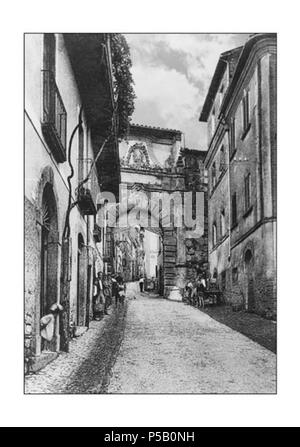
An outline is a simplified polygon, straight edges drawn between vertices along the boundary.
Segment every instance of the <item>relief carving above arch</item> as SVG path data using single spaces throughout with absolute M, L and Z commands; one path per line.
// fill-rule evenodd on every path
M 123 167 L 131 167 L 137 169 L 150 169 L 151 167 L 150 162 L 150 158 L 145 143 L 136 143 L 130 147 L 125 157 L 122 162 Z

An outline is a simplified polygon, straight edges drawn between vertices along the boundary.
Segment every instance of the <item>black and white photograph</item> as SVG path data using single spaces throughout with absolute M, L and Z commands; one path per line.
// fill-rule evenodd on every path
M 204 444 L 206 435 L 231 432 L 223 428 L 275 428 L 300 426 L 299 411 L 300 388 L 298 259 L 300 249 L 297 225 L 300 220 L 298 172 L 300 159 L 297 141 L 300 61 L 298 54 L 298 2 L 253 0 L 247 4 L 233 0 L 208 2 L 169 0 L 100 2 L 96 0 L 42 3 L 37 0 L 12 0 L 1 7 L 1 96 L 0 119 L 2 132 L 1 211 L 1 319 L 0 426 L 7 428 L 72 428 L 69 444 L 82 428 L 94 428 L 99 445 Z M 55 443 L 55 434 L 49 430 L 49 439 Z
M 50 32 L 24 32 L 24 387 L 24 394 L 275 394 L 277 385 L 277 34 L 268 32 L 226 33 L 184 33 Z

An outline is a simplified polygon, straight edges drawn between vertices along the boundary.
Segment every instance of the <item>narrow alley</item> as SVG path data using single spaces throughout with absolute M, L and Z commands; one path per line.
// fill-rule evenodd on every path
M 26 377 L 26 393 L 33 393 L 202 393 L 276 393 L 276 356 L 270 351 L 237 332 L 216 321 L 204 313 L 183 303 L 166 300 L 157 295 L 137 292 L 137 284 L 132 283 L 127 293 L 128 299 L 124 308 L 118 311 L 113 311 L 100 322 L 93 322 L 92 329 L 71 344 L 70 353 L 61 355 L 39 373 Z

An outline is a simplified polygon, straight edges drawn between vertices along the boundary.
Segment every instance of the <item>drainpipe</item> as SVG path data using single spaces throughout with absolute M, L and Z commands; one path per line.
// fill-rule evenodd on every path
M 228 266 L 230 281 L 230 287 L 232 291 L 232 285 L 231 264 L 231 185 L 231 176 L 230 155 L 230 150 L 229 146 L 230 142 L 229 133 L 229 129 L 227 129 L 228 147 L 228 152 L 227 156 L 228 162 L 228 215 L 228 223 L 229 221 L 228 230 L 228 238 L 229 242 L 228 243 L 228 252 L 229 250 L 228 257 Z M 231 297 L 230 296 L 232 302 L 232 295 Z
M 229 261 L 231 266 L 231 193 L 230 182 L 231 178 L 230 163 L 230 150 L 229 146 L 230 142 L 229 133 L 229 128 L 227 124 L 227 130 L 226 128 L 227 133 L 228 145 L 228 152 L 227 156 L 228 164 L 228 210 L 228 223 L 229 221 L 228 230 L 229 246 L 228 263 Z
M 70 245 L 71 241 L 70 236 L 70 215 L 71 211 L 77 202 L 72 203 L 72 189 L 71 180 L 74 175 L 74 169 L 71 160 L 71 152 L 73 140 L 76 133 L 82 124 L 82 115 L 83 109 L 81 107 L 78 119 L 78 123 L 73 130 L 69 141 L 68 150 L 68 161 L 71 171 L 67 179 L 69 189 L 68 206 L 67 206 L 65 222 L 62 236 L 61 275 L 60 288 L 61 286 L 60 295 L 60 301 L 64 308 L 60 318 L 60 327 L 62 332 L 63 340 L 61 340 L 61 350 L 68 352 L 69 350 L 69 340 L 70 336 L 69 332 L 70 318 L 70 264 L 69 259 L 71 251 Z

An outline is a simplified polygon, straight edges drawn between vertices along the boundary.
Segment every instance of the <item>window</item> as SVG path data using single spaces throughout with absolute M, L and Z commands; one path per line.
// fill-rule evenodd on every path
M 55 34 L 45 33 L 44 36 L 44 59 L 43 63 L 44 67 L 44 70 L 48 70 L 52 72 L 55 76 L 56 60 L 56 54 L 55 56 L 56 49 Z
M 224 145 L 222 145 L 220 151 L 220 164 L 219 169 L 220 173 L 223 173 L 224 172 L 226 167 L 225 160 L 225 150 Z
M 230 226 L 234 227 L 237 223 L 237 197 L 235 192 L 232 196 L 231 203 L 231 209 L 232 225 Z
M 221 212 L 220 221 L 220 232 L 222 238 L 225 234 L 225 213 L 224 208 Z
M 78 132 L 78 183 L 80 184 L 84 179 L 84 133 L 83 128 L 84 127 L 80 126 Z
M 245 264 L 248 264 L 248 266 L 251 262 L 253 258 L 252 251 L 250 249 L 246 249 L 248 250 L 245 252 L 244 258 Z
M 237 283 L 238 281 L 238 269 L 239 268 L 236 267 L 232 268 L 232 281 L 233 283 Z
M 50 120 L 52 111 L 55 106 L 55 91 L 53 87 L 53 81 L 55 80 L 56 62 L 56 43 L 54 34 L 46 33 L 45 35 L 44 33 L 43 60 L 43 104 L 44 120 Z
M 214 162 L 212 166 L 212 188 L 213 190 L 216 185 L 216 163 Z
M 245 91 L 243 99 L 243 128 L 244 132 L 247 131 L 247 130 L 249 126 L 249 114 L 250 116 L 249 109 L 249 90 Z
M 43 77 L 42 81 L 43 89 L 42 127 L 42 129 L 45 139 L 57 162 L 62 162 L 66 161 L 66 137 L 67 115 L 60 93 L 56 84 L 56 43 L 54 34 L 48 33 L 44 34 L 43 59 L 43 68 L 42 73 Z
M 215 222 L 214 222 L 212 230 L 212 239 L 213 245 L 214 247 L 217 243 L 217 227 Z
M 221 107 L 223 100 L 224 96 L 224 92 L 225 88 L 224 84 L 222 84 L 220 90 L 219 95 L 220 107 Z
M 250 173 L 246 175 L 244 182 L 245 201 L 245 211 L 248 211 L 251 205 L 251 177 Z
M 235 130 L 235 118 L 233 118 L 230 125 L 230 156 L 231 156 L 235 153 L 236 149 L 236 145 Z
M 213 135 L 215 131 L 215 109 L 213 108 L 211 116 L 211 134 L 213 137 Z
M 205 168 L 204 170 L 204 183 L 207 184 L 208 184 L 208 172 Z

